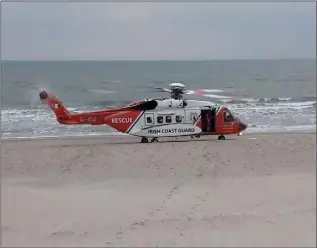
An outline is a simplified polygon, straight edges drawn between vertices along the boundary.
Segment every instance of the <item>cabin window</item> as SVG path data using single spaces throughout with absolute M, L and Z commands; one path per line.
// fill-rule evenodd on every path
M 146 121 L 147 119 L 147 123 L 152 123 L 152 118 L 151 117 L 147 117 Z
M 191 113 L 190 116 L 190 121 L 192 122 L 196 122 L 197 120 L 197 114 L 195 113 Z
M 225 113 L 224 111 L 224 122 L 234 122 L 234 118 L 233 117 L 230 113 L 231 112 L 226 111 Z
M 178 123 L 182 122 L 182 116 L 178 116 L 180 115 L 176 116 L 176 122 Z
M 171 123 L 172 121 L 172 117 L 170 116 L 166 116 L 166 121 L 165 119 L 166 123 Z
M 158 116 L 157 119 L 157 123 L 162 124 L 163 122 L 163 116 Z

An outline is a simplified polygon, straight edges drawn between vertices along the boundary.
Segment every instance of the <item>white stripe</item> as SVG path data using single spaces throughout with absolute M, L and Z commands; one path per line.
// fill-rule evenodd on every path
M 129 133 L 134 125 L 136 125 L 134 124 L 138 121 L 145 111 L 142 111 L 137 117 L 135 120 L 130 126 L 126 132 L 127 133 Z

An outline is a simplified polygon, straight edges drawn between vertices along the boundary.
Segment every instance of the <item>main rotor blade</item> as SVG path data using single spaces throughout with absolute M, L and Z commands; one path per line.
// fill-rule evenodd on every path
M 136 86 L 143 89 L 147 89 L 153 92 L 171 92 L 171 90 L 167 88 L 158 87 L 146 86 Z
M 99 94 L 113 94 L 117 92 L 114 91 L 99 89 L 87 89 L 88 92 Z
M 168 80 L 168 82 L 173 83 L 184 83 L 184 81 L 182 80 L 179 81 L 175 80 Z
M 225 91 L 218 89 L 201 89 L 197 90 L 188 90 L 183 94 L 191 95 L 195 95 L 207 97 L 221 99 L 229 99 L 233 97 L 224 95 L 209 94 L 212 93 L 222 93 Z

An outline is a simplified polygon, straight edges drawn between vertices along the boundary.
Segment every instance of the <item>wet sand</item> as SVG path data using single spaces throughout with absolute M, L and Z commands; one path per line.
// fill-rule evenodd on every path
M 300 133 L 298 134 L 263 134 L 239 136 L 228 136 L 226 141 L 218 141 L 216 137 L 190 141 L 167 142 L 140 144 L 139 138 L 121 137 L 95 137 L 83 138 L 3 141 L 1 158 L 2 162 L 2 198 L 1 204 L 2 224 L 2 246 L 104 246 L 206 246 L 242 246 L 247 247 L 261 246 L 316 247 L 316 133 Z

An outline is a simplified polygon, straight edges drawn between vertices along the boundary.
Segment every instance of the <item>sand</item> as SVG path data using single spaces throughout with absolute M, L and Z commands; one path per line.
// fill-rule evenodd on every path
M 241 246 L 248 247 L 271 246 L 316 247 L 316 133 L 301 133 L 299 134 L 269 134 L 237 136 L 227 136 L 227 140 L 219 141 L 214 137 L 191 141 L 168 142 L 163 140 L 159 143 L 139 144 L 139 138 L 115 137 L 2 141 L 2 199 L 1 203 L 2 225 L 2 246 L 87 246 L 183 246 Z

